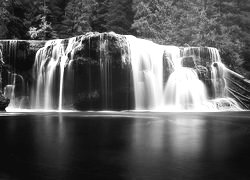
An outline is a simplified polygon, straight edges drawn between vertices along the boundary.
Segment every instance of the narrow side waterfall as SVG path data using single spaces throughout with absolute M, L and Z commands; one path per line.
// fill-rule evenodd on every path
M 112 103 L 112 64 L 112 60 L 109 56 L 108 51 L 106 51 L 108 44 L 109 43 L 107 39 L 103 39 L 103 36 L 100 36 L 100 58 L 99 57 L 100 63 L 100 72 L 102 76 L 101 77 L 101 86 L 102 102 L 102 106 L 107 110 L 109 105 Z M 91 87 L 90 85 L 89 87 Z
M 6 45 L 2 50 L 8 54 L 8 58 L 4 59 L 4 63 L 7 64 L 11 65 L 4 69 L 3 75 L 2 73 L 5 85 L 3 92 L 4 96 L 10 99 L 10 103 L 8 107 L 8 109 L 20 109 L 24 107 L 25 101 L 27 98 L 26 93 L 27 89 L 25 81 L 22 75 L 18 73 L 15 69 L 17 61 L 17 52 L 18 54 L 17 50 L 19 46 L 19 42 L 16 40 L 8 40 L 10 41 L 5 41 Z
M 75 44 L 76 37 L 69 39 L 68 45 L 65 49 L 65 40 L 60 39 L 48 41 L 43 48 L 42 48 L 37 52 L 33 70 L 33 77 L 36 77 L 36 82 L 32 97 L 32 104 L 33 108 L 40 109 L 50 110 L 55 109 L 62 110 L 63 99 L 63 95 L 64 77 L 66 64 L 70 61 L 73 55 L 69 55 L 72 51 Z M 71 66 L 66 66 L 69 67 Z M 72 80 L 74 79 L 69 79 Z

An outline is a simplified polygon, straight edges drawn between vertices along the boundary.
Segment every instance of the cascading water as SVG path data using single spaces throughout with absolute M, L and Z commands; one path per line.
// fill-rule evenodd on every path
M 16 94 L 15 92 L 17 83 L 16 82 L 18 81 L 20 85 L 21 89 L 19 89 L 19 93 L 22 94 L 23 94 L 25 85 L 24 84 L 24 80 L 22 76 L 12 72 L 8 72 L 8 84 L 5 86 L 4 91 L 4 96 L 10 99 L 10 103 L 8 107 L 9 109 L 13 109 L 22 108 L 22 97 L 18 99 L 17 97 L 16 99 Z
M 194 69 L 183 67 L 182 67 L 175 69 L 175 70 L 170 76 L 166 85 L 164 92 L 165 103 L 166 109 L 173 111 L 187 109 L 191 109 L 200 110 L 201 107 L 207 100 L 206 92 L 204 84 L 200 81 L 196 72 Z
M 26 89 L 25 81 L 23 77 L 15 71 L 15 68 L 17 60 L 17 50 L 19 45 L 18 40 L 10 40 L 5 42 L 7 45 L 3 50 L 7 52 L 8 54 L 8 59 L 3 59 L 5 64 L 9 64 L 12 67 L 8 67 L 5 71 L 5 76 L 7 76 L 5 83 L 6 83 L 5 87 L 3 92 L 4 96 L 10 99 L 10 103 L 8 107 L 8 109 L 19 109 L 23 108 L 25 99 L 26 99 L 25 93 Z
M 115 38 L 119 37 L 115 34 L 109 33 L 109 35 L 105 34 L 91 34 L 68 39 L 69 40 L 55 40 L 47 42 L 45 46 L 38 51 L 36 55 L 36 59 L 33 68 L 33 76 L 37 80 L 33 91 L 32 100 L 32 108 L 39 109 L 53 110 L 54 109 L 61 110 L 67 108 L 79 107 L 83 109 L 88 109 L 92 108 L 107 110 L 118 107 L 116 104 L 126 104 L 127 99 L 123 102 L 119 102 L 119 99 L 124 99 L 118 94 L 129 94 L 129 92 L 120 92 L 116 90 L 113 83 L 122 85 L 120 88 L 131 82 L 121 82 L 126 79 L 127 67 L 125 51 L 122 47 L 126 42 L 120 42 Z M 114 73 L 121 74 L 113 78 Z M 114 66 L 116 66 L 115 70 L 113 72 Z M 115 96 L 113 91 L 117 94 Z
M 162 56 L 164 52 L 164 47 L 159 45 L 154 44 L 153 42 L 141 39 L 138 39 L 132 36 L 126 36 L 130 46 L 130 52 L 133 75 L 134 87 L 136 110 L 154 109 L 162 105 L 163 83 L 162 85 L 163 79 L 163 63 Z
M 225 88 L 224 77 L 225 75 L 222 68 L 216 65 L 221 63 L 220 56 L 218 50 L 214 48 L 207 47 L 203 49 L 190 47 L 184 48 L 180 48 L 173 46 L 163 46 L 155 44 L 153 42 L 141 39 L 138 39 L 132 36 L 127 36 L 127 39 L 130 45 L 130 53 L 133 72 L 136 107 L 136 110 L 176 111 L 189 110 L 201 111 L 199 110 L 205 111 L 210 109 L 214 109 L 218 108 L 212 104 L 216 102 L 210 100 L 216 98 L 227 98 L 226 94 L 224 94 Z M 214 88 L 213 93 L 209 100 L 208 93 L 208 90 L 205 85 L 206 80 L 210 80 Z M 207 57 L 201 57 L 201 52 L 206 50 Z M 205 76 L 203 78 L 198 76 Z
M 37 109 L 44 109 L 48 110 L 55 109 L 62 110 L 63 99 L 63 95 L 64 77 L 66 64 L 73 58 L 73 55 L 69 55 L 73 49 L 75 45 L 76 38 L 70 38 L 66 50 L 65 48 L 65 42 L 61 39 L 48 41 L 45 45 L 45 47 L 41 49 L 37 52 L 35 61 L 34 66 L 33 76 L 37 78 L 36 87 L 33 93 L 33 106 Z
M 136 38 L 133 36 L 122 36 L 111 33 L 104 34 L 92 34 L 72 38 L 64 40 L 60 39 L 47 41 L 44 47 L 37 51 L 33 69 L 32 77 L 34 81 L 31 88 L 30 107 L 33 109 L 60 110 L 81 106 L 84 110 L 93 108 L 105 110 L 114 109 L 119 106 L 121 110 L 135 106 L 135 110 L 173 111 L 194 110 L 194 111 L 214 109 L 219 109 L 224 106 L 237 107 L 237 103 L 228 97 L 228 92 L 244 105 L 246 97 L 236 94 L 234 90 L 228 88 L 227 82 L 230 80 L 226 68 L 221 62 L 219 53 L 216 48 L 204 47 L 187 47 L 165 46 L 156 44 L 150 41 Z M 17 108 L 22 106 L 20 99 L 23 95 L 22 91 L 27 91 L 25 79 L 20 75 L 13 72 L 5 85 L 5 95 L 11 99 L 10 107 Z M 8 51 L 11 55 L 13 62 L 8 62 L 15 68 L 17 41 L 10 41 Z M 131 97 L 134 97 L 134 101 L 127 100 Z M 243 86 L 241 89 L 247 91 Z
M 105 109 L 106 110 L 108 109 L 108 105 L 112 104 L 111 103 L 112 95 L 112 61 L 108 54 L 106 50 L 108 46 L 108 40 L 104 39 L 103 40 L 103 36 L 100 36 L 100 71 L 102 76 L 101 77 L 101 82 L 102 100 L 102 105 Z

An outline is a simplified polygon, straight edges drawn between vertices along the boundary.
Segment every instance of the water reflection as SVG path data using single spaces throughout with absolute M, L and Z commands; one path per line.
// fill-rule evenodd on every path
M 206 125 L 206 121 L 203 121 L 203 119 L 193 119 L 181 117 L 173 117 L 170 119 L 164 119 L 160 118 L 156 119 L 148 120 L 137 118 L 133 126 L 132 138 L 133 142 L 133 146 L 140 154 L 145 147 L 150 148 L 150 153 L 164 153 L 164 150 L 171 151 L 171 154 L 178 156 L 188 156 L 199 153 L 202 149 L 204 136 L 204 126 Z
M 177 113 L 172 114 L 158 113 L 127 113 L 123 112 L 124 116 L 117 113 L 105 113 L 103 117 L 97 113 L 83 113 L 77 114 L 59 113 L 37 114 L 10 116 L 2 116 L 0 122 L 0 140 L 1 144 L 0 153 L 0 180 L 2 170 L 3 174 L 14 173 L 25 178 L 20 179 L 29 179 L 27 174 L 34 179 L 42 179 L 47 176 L 51 179 L 74 179 L 78 177 L 89 179 L 110 179 L 110 177 L 115 177 L 115 179 L 166 179 L 166 177 L 175 177 L 171 179 L 205 179 L 208 177 L 220 177 L 216 179 L 231 179 L 226 176 L 230 169 L 237 169 L 236 174 L 229 174 L 236 179 L 238 174 L 245 175 L 248 171 L 248 166 L 243 166 L 250 161 L 248 154 L 250 150 L 250 137 L 245 128 L 250 126 L 249 116 L 243 115 L 239 119 L 236 115 L 232 116 L 205 114 L 199 114 L 189 113 L 185 114 Z
M 201 152 L 203 147 L 204 131 L 203 127 L 204 127 L 206 123 L 202 118 L 198 119 L 187 119 L 183 117 L 176 117 L 176 118 L 172 120 L 173 119 L 170 120 L 169 129 L 171 134 L 170 135 L 170 140 L 169 144 L 171 147 L 172 152 L 175 157 L 190 157 L 194 155 L 198 157 Z
M 38 167 L 42 166 L 47 169 L 46 174 L 50 176 L 54 174 L 55 172 L 59 171 L 60 173 L 58 178 L 62 178 L 70 167 L 69 162 L 69 154 L 71 146 L 71 142 L 69 138 L 65 138 L 66 132 L 64 118 L 63 114 L 58 114 L 58 116 L 53 116 L 49 115 L 45 116 L 40 119 L 39 123 L 35 123 L 35 127 L 33 132 L 34 144 L 35 149 L 36 147 L 36 152 L 35 156 Z
M 133 150 L 139 153 L 142 151 L 147 150 L 143 148 L 145 147 L 150 148 L 150 153 L 159 153 L 159 151 L 162 151 L 164 143 L 164 120 L 151 118 L 153 119 L 148 119 L 137 118 L 132 127 L 133 129 L 131 136 L 132 134 L 132 144 Z
M 232 164 L 232 157 L 235 161 L 239 149 L 246 144 L 237 143 L 237 139 L 240 139 L 242 135 L 242 128 L 235 119 L 228 119 L 226 120 L 222 117 L 215 117 L 195 115 L 171 115 L 167 116 L 165 115 L 152 120 L 137 118 L 133 124 L 132 139 L 132 146 L 129 166 L 134 176 L 140 179 L 148 178 L 165 179 L 163 177 L 174 175 L 175 179 L 192 179 L 197 178 L 203 179 L 209 175 L 216 176 L 218 170 L 221 171 L 220 177 L 224 177 L 227 171 L 227 168 L 238 165 Z M 234 144 L 240 144 L 240 146 L 234 146 Z M 209 168 L 213 173 L 209 174 Z

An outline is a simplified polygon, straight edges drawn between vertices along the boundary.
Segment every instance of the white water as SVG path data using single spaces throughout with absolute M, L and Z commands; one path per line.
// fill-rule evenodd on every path
M 224 78 L 225 74 L 224 70 L 224 66 L 221 62 L 219 51 L 215 48 L 208 48 L 209 60 L 210 64 L 206 68 L 211 68 L 211 78 L 214 90 L 214 97 L 208 100 L 207 90 L 203 83 L 199 78 L 197 72 L 194 68 L 183 67 L 182 62 L 182 56 L 192 56 L 195 60 L 195 66 L 197 65 L 196 60 L 201 56 L 199 48 L 179 48 L 175 46 L 164 46 L 156 44 L 150 41 L 136 38 L 133 36 L 126 36 L 129 46 L 129 54 L 132 67 L 136 110 L 176 111 L 190 110 L 195 111 L 213 109 L 222 104 L 228 104 L 234 106 L 235 102 L 228 99 L 225 90 L 226 84 Z M 64 108 L 63 104 L 72 100 L 64 95 L 65 87 L 71 94 L 75 93 L 71 90 L 74 79 L 74 68 L 73 64 L 74 58 L 74 50 L 81 47 L 81 40 L 77 41 L 76 38 L 71 38 L 65 48 L 65 40 L 60 39 L 48 41 L 45 46 L 37 52 L 35 62 L 33 68 L 33 77 L 37 80 L 32 93 L 32 108 L 37 109 L 42 109 L 46 111 L 51 110 L 57 110 L 62 111 Z M 111 102 L 112 94 L 112 62 L 106 50 L 109 42 L 100 36 L 100 59 L 101 85 L 103 108 L 108 109 Z M 11 99 L 10 107 L 16 108 L 21 107 L 21 103 L 17 104 L 15 93 L 16 82 L 14 78 L 9 85 L 6 86 L 6 96 Z M 171 66 L 167 70 L 164 66 L 165 61 Z M 11 51 L 12 53 L 14 45 L 10 42 Z M 123 62 L 125 58 L 121 57 Z
M 10 99 L 10 103 L 8 107 L 10 109 L 18 109 L 22 108 L 23 102 L 25 99 L 25 84 L 24 79 L 21 75 L 16 73 L 15 70 L 16 63 L 17 59 L 17 53 L 18 41 L 16 40 L 9 40 L 8 43 L 7 50 L 9 58 L 8 60 L 3 59 L 6 65 L 7 64 L 11 64 L 13 68 L 9 68 L 7 71 L 7 85 L 5 85 L 3 93 L 4 93 L 4 96 Z M 16 92 L 17 90 L 19 95 L 17 98 L 16 94 Z
M 175 108 L 179 110 L 187 109 L 191 109 L 200 110 L 201 107 L 207 100 L 206 90 L 204 85 L 202 81 L 200 81 L 195 70 L 191 68 L 180 67 L 175 70 L 170 76 L 164 90 L 164 96 L 163 96 L 165 101 L 164 105 L 168 108 L 174 109 Z
M 100 53 L 100 57 L 99 61 L 100 63 L 101 81 L 102 100 L 102 105 L 105 110 L 109 109 L 108 108 L 108 106 L 111 102 L 112 94 L 112 80 L 110 75 L 112 72 L 112 67 L 111 69 L 112 62 L 109 56 L 108 55 L 106 50 L 108 46 L 108 40 L 102 38 L 104 37 L 100 36 L 100 44 L 99 48 Z
M 164 51 L 164 46 L 158 45 L 153 43 L 153 42 L 141 39 L 138 39 L 133 36 L 127 36 L 128 41 L 130 45 L 130 54 L 133 73 L 135 100 L 136 110 L 154 109 L 162 105 L 163 83 L 162 85 L 163 79 L 163 59 L 162 59 Z
M 63 92 L 65 68 L 66 64 L 73 58 L 73 55 L 69 56 L 68 55 L 72 50 L 75 44 L 76 37 L 69 39 L 68 45 L 65 50 L 64 44 L 64 40 L 61 39 L 48 41 L 44 47 L 37 52 L 35 62 L 33 68 L 34 69 L 33 74 L 34 77 L 37 77 L 36 87 L 32 97 L 33 103 L 33 107 L 36 109 L 42 109 L 49 110 L 54 109 L 63 110 Z M 57 80 L 58 74 L 58 66 L 59 68 L 59 84 Z
M 199 78 L 196 69 L 182 66 L 182 57 L 191 56 L 193 57 L 195 66 L 196 66 L 196 59 L 200 58 L 200 48 L 184 48 L 182 54 L 180 48 L 173 46 L 162 46 L 146 40 L 136 38 L 132 36 L 127 36 L 127 39 L 130 45 L 130 52 L 134 83 L 134 87 L 136 110 L 145 110 L 168 111 L 181 111 L 185 110 L 198 111 L 204 111 L 218 108 L 214 104 L 219 103 L 216 101 L 212 101 L 208 99 L 206 88 L 204 84 Z M 212 83 L 215 88 L 214 92 L 215 96 L 214 98 L 223 98 L 227 96 L 223 93 L 225 88 L 223 72 L 223 68 L 216 67 L 212 63 L 211 67 L 212 71 Z M 164 51 L 167 56 L 168 62 L 173 65 L 173 71 L 165 82 L 163 78 L 163 71 L 166 71 L 163 66 L 163 61 Z M 209 53 L 209 60 L 213 63 L 221 64 L 220 54 L 216 48 L 207 48 Z M 195 49 L 197 50 L 198 54 L 195 54 Z
M 68 59 L 68 55 L 73 49 L 74 45 L 76 41 L 76 37 L 69 39 L 68 45 L 65 52 L 61 58 L 60 67 L 60 80 L 59 97 L 59 105 L 58 110 L 60 111 L 62 110 L 63 98 L 63 94 L 64 78 L 64 71 L 66 64 L 66 62 L 72 60 L 73 58 L 73 53 L 71 54 L 70 59 Z

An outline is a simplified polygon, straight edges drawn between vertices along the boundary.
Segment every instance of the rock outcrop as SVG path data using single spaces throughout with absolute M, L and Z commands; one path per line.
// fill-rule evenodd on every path
M 9 105 L 10 101 L 9 99 L 5 97 L 0 93 L 0 111 L 5 111 L 6 107 Z
M 58 89 L 63 85 L 63 97 L 64 101 L 62 106 L 68 108 L 74 107 L 75 109 L 82 110 L 97 110 L 110 109 L 114 110 L 133 109 L 133 87 L 132 72 L 128 50 L 128 45 L 125 36 L 118 35 L 114 33 L 90 33 L 85 35 L 63 40 L 57 40 L 48 42 L 42 51 L 38 52 L 38 58 L 35 63 L 34 69 L 38 70 L 33 75 L 35 87 L 39 87 L 40 90 L 35 90 L 37 95 L 34 100 L 37 105 L 42 108 L 46 106 L 48 101 L 43 92 L 47 92 L 46 96 L 50 96 L 51 100 L 49 106 L 53 108 L 58 108 L 59 104 Z M 51 61 L 56 62 L 56 66 L 53 66 L 53 72 L 51 77 L 41 76 L 41 73 L 51 71 Z M 61 66 L 64 66 L 64 79 L 60 81 L 61 74 L 60 71 Z M 52 86 L 53 83 L 53 89 L 57 89 L 57 91 L 46 91 L 48 86 Z M 63 59 L 67 62 L 63 65 Z
M 0 46 L 0 111 L 5 111 L 5 109 L 9 104 L 10 100 L 7 98 L 3 96 L 2 87 L 3 89 L 2 82 L 2 77 L 3 63 L 4 65 L 2 54 L 2 46 Z

